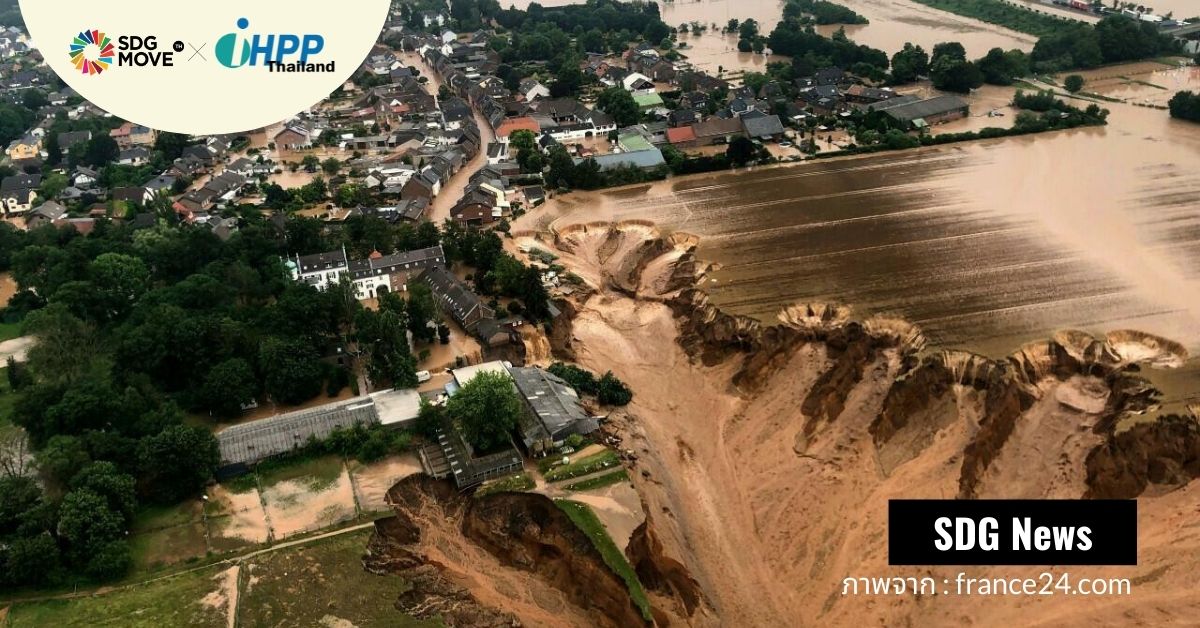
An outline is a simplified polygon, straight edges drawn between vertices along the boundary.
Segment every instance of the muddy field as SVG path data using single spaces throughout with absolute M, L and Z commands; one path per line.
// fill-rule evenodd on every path
M 1107 490 L 1085 471 L 1084 457 L 1110 434 L 1087 429 L 1108 413 L 1108 385 L 1092 378 L 1035 375 L 1049 368 L 1044 348 L 1032 343 L 1021 354 L 1031 378 L 1019 386 L 1024 399 L 1000 415 L 981 390 L 998 384 L 956 385 L 941 393 L 923 392 L 921 374 L 899 379 L 902 353 L 924 344 L 912 329 L 882 318 L 865 321 L 881 341 L 847 345 L 803 340 L 810 334 L 842 334 L 845 312 L 810 308 L 790 309 L 784 331 L 767 335 L 750 319 L 727 317 L 693 297 L 659 297 L 687 284 L 678 280 L 678 246 L 694 240 L 677 237 L 665 248 L 648 226 L 625 226 L 612 236 L 596 223 L 584 232 L 577 227 L 560 233 L 563 261 L 601 291 L 578 308 L 568 345 L 582 365 L 636 382 L 634 401 L 614 425 L 639 458 L 633 477 L 668 555 L 683 561 L 707 597 L 685 620 L 689 625 L 774 625 L 804 617 L 803 625 L 956 625 L 1001 626 L 1038 617 L 1031 625 L 1096 625 L 1120 617 L 1122 622 L 1181 625 L 1199 609 L 1187 580 L 1200 555 L 1194 536 L 1177 535 L 1200 498 L 1196 482 L 1171 491 L 1148 486 L 1139 502 L 1139 565 L 1135 568 L 1075 568 L 1073 576 L 1132 577 L 1139 587 L 1134 596 L 1106 598 L 1102 606 L 1075 598 L 970 598 L 942 604 L 935 599 L 842 597 L 841 579 L 860 574 L 953 577 L 953 568 L 913 569 L 887 567 L 885 544 L 886 501 L 891 497 L 953 497 L 966 491 L 977 497 L 1078 497 L 1086 491 Z M 1149 356 L 1166 349 L 1160 362 L 1176 362 L 1182 349 L 1162 340 L 1120 334 L 1104 342 L 1123 354 Z M 954 374 L 982 373 L 988 367 L 976 356 L 944 357 Z M 984 426 L 1008 419 L 1016 424 L 1010 436 L 992 441 Z M 1026 575 L 1027 569 L 979 568 L 980 577 Z M 1058 336 L 1054 342 L 1095 342 L 1079 334 Z M 1121 348 L 1138 337 L 1141 349 Z M 981 446 L 988 448 L 987 458 L 977 462 Z

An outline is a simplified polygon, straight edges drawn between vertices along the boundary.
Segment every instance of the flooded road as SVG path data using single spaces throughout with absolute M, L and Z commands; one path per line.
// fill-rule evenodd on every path
M 723 308 L 771 321 L 782 307 L 798 301 L 848 303 L 860 316 L 877 312 L 897 315 L 921 325 L 934 344 L 999 356 L 1065 327 L 1097 332 L 1133 328 L 1180 340 L 1196 356 L 1200 351 L 1200 126 L 1171 120 L 1165 111 L 1113 103 L 1110 126 L 888 154 L 670 180 L 606 193 L 574 193 L 555 199 L 539 222 L 565 224 L 595 220 L 645 219 L 702 236 L 699 256 L 721 266 L 704 287 Z M 1200 362 L 1193 356 L 1188 368 L 1167 377 L 1170 397 L 1200 393 Z M 1200 88 L 1200 71 L 1188 68 L 1137 76 L 1149 84 L 1173 82 Z M 1135 83 L 1110 89 L 1143 88 L 1157 99 L 1163 90 Z

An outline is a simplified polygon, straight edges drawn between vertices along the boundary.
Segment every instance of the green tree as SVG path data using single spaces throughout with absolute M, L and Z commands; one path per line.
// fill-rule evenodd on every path
M 639 109 L 631 94 L 620 87 L 612 87 L 601 92 L 597 98 L 595 106 L 614 118 L 618 126 L 628 126 L 636 123 L 639 118 Z
M 1064 86 L 1070 93 L 1077 93 L 1084 87 L 1085 81 L 1081 75 L 1075 74 L 1067 76 L 1064 80 Z
M 114 163 L 119 159 L 120 149 L 115 139 L 106 134 L 98 134 L 86 143 L 84 153 L 82 158 L 84 163 L 96 168 L 100 168 Z M 76 153 L 72 152 L 72 157 Z
M 70 483 L 76 474 L 90 463 L 90 458 L 82 441 L 75 436 L 61 435 L 53 435 L 37 453 L 37 466 L 42 473 L 56 482 L 64 486 Z
M 71 483 L 73 489 L 88 489 L 105 499 L 110 509 L 121 514 L 126 523 L 131 522 L 136 506 L 136 481 L 132 476 L 122 472 L 110 461 L 95 461 L 83 468 L 74 478 Z
M 195 494 L 208 482 L 220 461 L 220 455 L 217 440 L 208 430 L 196 426 L 173 425 L 156 434 L 142 439 L 138 452 L 139 467 L 147 487 L 147 493 L 153 498 L 163 503 L 173 503 Z
M 435 339 L 436 329 L 428 324 L 437 320 L 438 312 L 432 293 L 429 287 L 422 282 L 413 282 L 409 287 L 409 296 L 406 307 L 407 317 L 407 325 L 415 340 L 430 342 Z
M 597 381 L 597 399 L 601 404 L 622 406 L 628 404 L 632 399 L 632 393 L 629 388 L 610 371 L 608 371 Z
M 58 545 L 48 531 L 44 531 L 32 536 L 13 538 L 9 544 L 5 568 L 8 581 L 16 584 L 43 585 L 51 582 L 61 567 L 60 551 Z
M 754 159 L 757 151 L 752 141 L 745 137 L 740 136 L 733 139 L 729 144 L 726 151 L 726 155 L 735 166 L 742 166 Z
M 87 488 L 71 490 L 64 496 L 60 506 L 58 530 L 60 536 L 69 543 L 71 556 L 78 562 L 86 563 L 89 558 L 104 549 L 107 544 L 123 536 L 126 523 L 122 514 L 112 509 L 104 497 Z
M 290 338 L 271 337 L 262 342 L 259 361 L 264 373 L 266 391 L 275 401 L 285 404 L 297 404 L 310 399 L 321 392 L 323 380 L 323 375 L 318 356 L 314 350 L 298 339 Z
M 995 85 L 1011 85 L 1016 78 L 1028 73 L 1029 69 L 1027 57 L 1024 53 L 1018 50 L 1013 50 L 1006 52 L 999 48 L 992 48 L 987 54 L 976 63 L 982 75 L 984 82 Z
M 249 362 L 240 358 L 232 358 L 216 365 L 208 371 L 199 392 L 201 404 L 218 416 L 231 417 L 240 415 L 243 405 L 254 400 L 258 393 L 258 381 Z
M 145 263 L 138 257 L 116 253 L 106 253 L 97 257 L 89 266 L 89 273 L 101 299 L 108 309 L 108 314 L 113 318 L 120 318 L 132 308 L 134 302 L 149 289 L 150 272 Z
M 963 93 L 967 93 L 983 84 L 984 75 L 974 63 L 962 60 L 949 55 L 936 57 L 931 64 L 930 74 L 934 87 L 942 90 Z
M 317 156 L 309 154 L 302 157 L 301 164 L 305 171 L 311 173 L 315 173 L 321 165 L 320 159 Z
M 338 174 L 342 167 L 342 163 L 336 158 L 331 157 L 321 162 L 321 170 L 328 176 L 334 176 Z
M 522 409 L 522 405 L 511 379 L 505 373 L 479 372 L 448 401 L 447 408 L 448 415 L 459 423 L 467 441 L 478 451 L 490 451 L 509 442 L 511 432 L 516 428 Z

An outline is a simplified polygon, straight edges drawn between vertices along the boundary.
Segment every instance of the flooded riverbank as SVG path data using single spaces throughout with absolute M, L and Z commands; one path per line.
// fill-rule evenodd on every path
M 1200 346 L 1200 126 L 1171 120 L 1165 111 L 1110 102 L 1110 126 L 920 150 L 684 178 L 602 193 L 574 193 L 554 199 L 545 211 L 519 225 L 641 219 L 702 236 L 698 256 L 721 265 L 705 288 L 721 308 L 770 321 L 781 308 L 798 301 L 847 303 L 859 314 L 896 314 L 919 325 L 937 347 L 960 348 L 998 357 L 1061 329 L 1078 328 L 1094 332 L 1133 328 L 1177 339 L 1196 357 Z M 1200 393 L 1200 362 L 1195 357 L 1164 386 L 1170 402 Z M 1194 68 L 1135 76 L 1148 82 L 1179 79 L 1184 86 L 1200 86 L 1200 78 Z
M 846 34 L 853 40 L 885 51 L 889 56 L 902 48 L 904 43 L 911 42 L 931 51 L 935 44 L 947 41 L 957 41 L 963 44 L 970 57 L 981 57 L 991 48 L 1032 50 L 1036 37 L 928 7 L 908 0 L 839 0 L 840 3 L 869 19 L 869 25 L 845 25 Z M 731 19 L 756 19 L 764 36 L 769 33 L 781 18 L 783 3 L 777 0 L 696 0 L 689 1 L 659 2 L 662 18 L 670 26 L 696 22 L 722 27 Z M 765 63 L 763 56 L 737 52 L 735 38 L 731 46 L 727 38 L 711 30 L 700 37 L 688 40 L 694 51 L 683 50 L 697 65 L 714 71 L 719 64 L 725 68 L 750 69 Z M 569 0 L 548 0 L 540 3 L 544 6 L 560 6 L 576 3 Z M 510 4 L 519 9 L 526 9 L 532 0 L 516 0 Z M 840 25 L 818 27 L 822 34 L 831 35 Z

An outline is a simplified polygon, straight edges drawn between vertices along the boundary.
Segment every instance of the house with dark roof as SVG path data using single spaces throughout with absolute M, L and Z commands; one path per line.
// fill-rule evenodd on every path
M 929 99 L 890 105 L 886 103 L 875 106 L 876 111 L 881 111 L 899 123 L 906 129 L 917 129 L 966 117 L 969 113 L 969 104 L 957 96 L 949 95 L 941 95 Z
M 740 120 L 733 118 L 727 119 L 714 117 L 691 126 L 695 134 L 697 144 L 701 146 L 727 143 L 735 137 L 745 136 L 745 131 Z
M 495 312 L 477 295 L 452 273 L 443 267 L 438 266 L 426 269 L 419 278 L 429 286 L 440 309 L 450 316 L 472 335 L 480 321 L 495 318 Z
M 575 434 L 586 435 L 599 429 L 599 422 L 583 409 L 577 392 L 566 382 L 548 371 L 534 367 L 510 367 L 508 370 L 524 403 L 524 411 L 518 425 L 522 444 L 529 453 L 536 456 L 551 452 L 564 444 L 568 437 Z
M 765 140 L 778 140 L 784 135 L 784 128 L 782 123 L 778 116 L 773 114 L 756 117 L 747 116 L 740 119 L 747 136 L 752 139 Z

